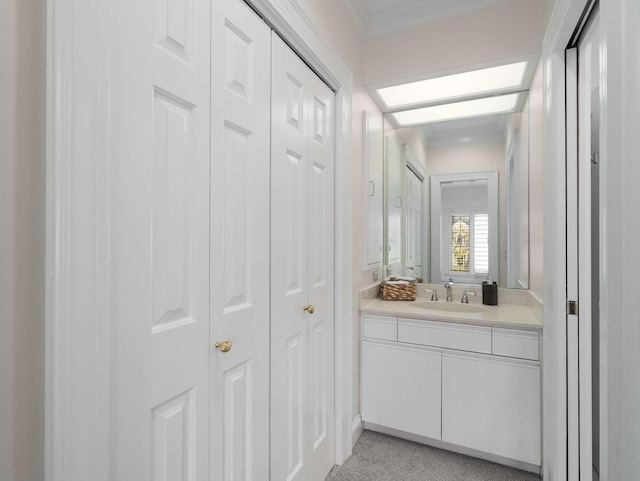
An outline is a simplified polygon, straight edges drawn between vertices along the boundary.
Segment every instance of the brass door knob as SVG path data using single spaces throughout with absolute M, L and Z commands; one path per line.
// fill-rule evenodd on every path
M 315 311 L 315 309 L 313 305 L 309 305 L 305 307 L 304 306 L 304 311 L 306 311 L 310 314 L 313 314 Z
M 231 342 L 229 341 L 225 341 L 221 342 L 216 342 L 215 347 L 219 349 L 222 353 L 226 353 L 230 351 L 232 346 Z

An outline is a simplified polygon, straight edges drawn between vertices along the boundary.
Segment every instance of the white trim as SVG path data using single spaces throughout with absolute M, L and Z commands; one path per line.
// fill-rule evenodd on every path
M 404 157 L 406 160 L 406 164 L 417 176 L 420 180 L 424 182 L 428 178 L 428 174 L 425 167 L 419 160 L 414 152 L 410 148 L 407 143 L 403 144 L 404 150 Z
M 109 381 L 106 372 L 109 362 L 108 314 L 104 308 L 108 294 L 108 219 L 107 202 L 109 178 L 108 166 L 110 54 L 109 28 L 111 3 L 103 0 L 48 0 L 47 93 L 46 268 L 45 345 L 46 357 L 45 388 L 45 480 L 50 481 L 68 481 L 76 473 L 83 473 L 98 481 L 110 480 L 108 443 L 109 433 Z M 85 49 L 74 48 L 78 42 L 85 43 Z M 86 158 L 97 160 L 87 164 Z M 87 134 L 94 127 L 96 134 Z
M 349 12 L 359 29 L 360 33 L 364 36 L 367 32 L 366 16 L 367 16 L 366 10 L 361 0 L 341 0 L 341 2 Z
M 578 287 L 578 178 L 578 121 L 577 117 L 578 107 L 578 75 L 577 48 L 566 49 L 565 66 L 566 90 L 566 189 L 567 273 L 567 299 L 579 300 Z M 579 353 L 578 336 L 578 316 L 568 314 L 567 321 L 567 449 L 568 481 L 576 481 L 580 480 L 579 469 L 579 433 L 580 429 L 579 416 L 579 372 L 578 357 Z
M 108 275 L 104 270 L 108 246 L 97 243 L 89 247 L 90 252 L 80 249 L 83 235 L 99 236 L 109 227 L 106 206 L 107 179 L 96 165 L 82 167 L 92 169 L 92 173 L 82 172 L 96 182 L 96 191 L 83 193 L 89 200 L 71 215 L 72 192 L 80 186 L 73 181 L 85 158 L 107 158 L 109 153 L 99 150 L 106 145 L 104 132 L 96 137 L 80 137 L 78 129 L 83 123 L 97 122 L 98 130 L 109 126 L 109 27 L 111 4 L 106 0 L 48 0 L 47 126 L 48 146 L 47 160 L 46 255 L 46 393 L 45 476 L 47 481 L 73 481 L 71 472 L 89 475 L 96 481 L 111 479 L 109 471 L 108 429 L 109 425 L 108 384 L 108 338 L 105 334 L 106 323 L 87 326 L 87 319 L 93 319 L 107 292 L 102 291 Z M 294 0 L 251 0 L 251 4 L 336 92 L 336 142 L 335 333 L 335 395 L 336 463 L 341 464 L 352 453 L 352 360 L 349 354 L 352 343 L 352 161 L 352 75 Z M 71 311 L 71 299 L 93 299 L 81 313 L 75 305 Z M 70 342 L 72 336 L 86 335 L 92 340 L 86 343 Z M 98 263 L 94 266 L 81 263 L 88 256 Z M 74 411 L 72 424 L 70 411 L 74 405 L 83 409 Z M 88 48 L 78 50 L 72 47 L 79 42 Z M 78 229 L 87 220 L 88 232 Z
M 544 219 L 544 296 L 543 313 L 544 327 L 543 334 L 544 354 L 543 365 L 545 369 L 543 379 L 543 439 L 544 479 L 558 481 L 567 479 L 567 371 L 566 261 L 566 230 L 565 119 L 565 50 L 588 0 L 558 0 L 545 35 L 543 47 L 544 79 L 544 113 L 543 120 L 545 124 L 544 169 L 545 174 Z
M 359 413 L 354 419 L 352 423 L 352 449 L 364 431 L 364 424 L 362 418 Z

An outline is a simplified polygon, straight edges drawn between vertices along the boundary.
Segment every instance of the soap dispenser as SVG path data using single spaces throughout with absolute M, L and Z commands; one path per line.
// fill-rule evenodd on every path
M 482 282 L 482 301 L 484 305 L 498 305 L 498 286 L 496 282 L 492 282 L 490 276 L 488 276 L 486 281 Z

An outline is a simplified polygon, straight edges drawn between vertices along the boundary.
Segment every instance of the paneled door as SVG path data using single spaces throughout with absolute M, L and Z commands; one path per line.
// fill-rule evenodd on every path
M 271 259 L 271 364 L 271 480 L 276 481 L 323 481 L 334 464 L 334 387 L 333 345 L 334 335 L 333 281 L 334 237 L 334 94 L 277 35 L 273 34 L 272 64 Z
M 213 354 L 211 369 L 211 479 L 217 481 L 269 480 L 269 292 L 269 255 L 270 213 L 269 209 L 271 30 L 242 0 L 211 1 L 213 11 L 212 34 L 211 217 L 211 325 L 210 344 Z
M 110 320 L 110 361 L 103 374 L 110 379 L 111 395 L 107 401 L 111 415 L 110 433 L 99 433 L 110 442 L 103 448 L 109 452 L 111 478 L 121 480 L 206 480 L 209 476 L 209 370 L 211 350 L 209 339 L 209 250 L 210 0 L 113 0 L 111 31 L 118 33 L 109 37 L 111 73 L 108 81 L 110 101 L 109 124 L 94 127 L 108 132 L 109 144 L 102 146 L 109 164 L 104 166 L 106 190 L 97 194 L 109 212 L 108 238 L 100 239 L 108 251 L 109 267 L 104 271 L 109 288 L 108 305 L 102 306 Z M 84 339 L 87 351 L 95 348 Z M 81 410 L 84 406 L 69 406 L 73 410 Z M 77 181 L 92 185 L 80 176 Z

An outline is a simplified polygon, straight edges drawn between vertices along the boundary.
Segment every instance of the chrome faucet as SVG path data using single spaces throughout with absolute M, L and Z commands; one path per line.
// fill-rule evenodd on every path
M 446 302 L 452 302 L 453 298 L 452 297 L 452 293 L 451 289 L 453 285 L 453 280 L 451 277 L 448 282 L 444 284 L 444 287 L 447 289 L 446 294 Z
M 476 296 L 476 292 L 474 291 L 464 291 L 463 294 L 461 301 L 461 303 L 468 304 L 468 295 L 471 295 Z
M 434 287 L 434 289 L 425 289 L 424 291 L 425 293 L 430 292 L 432 293 L 431 297 L 431 301 L 438 301 L 437 291 Z

